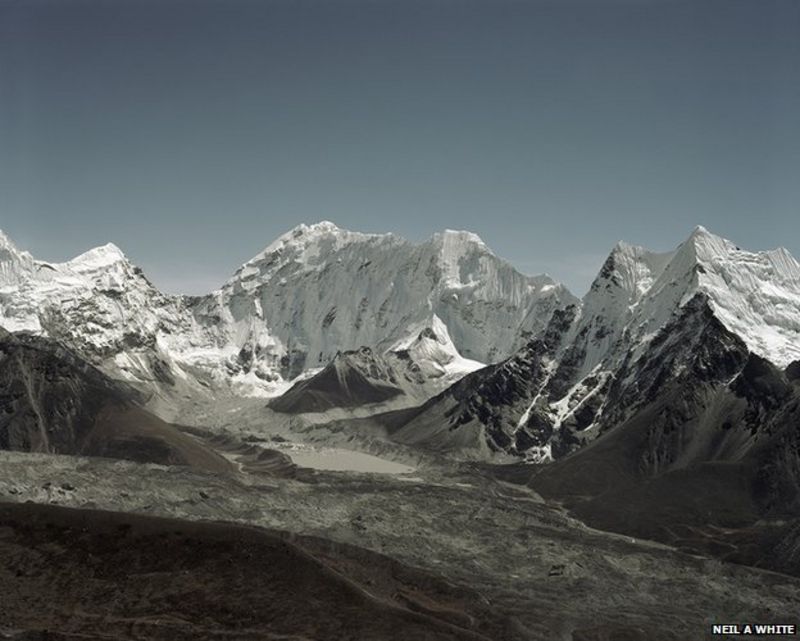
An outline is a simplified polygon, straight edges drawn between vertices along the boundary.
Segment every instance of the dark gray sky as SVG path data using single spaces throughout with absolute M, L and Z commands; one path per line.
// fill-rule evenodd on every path
M 210 290 L 279 234 L 299 223 L 328 219 L 351 230 L 396 232 L 418 241 L 443 228 L 470 229 L 525 273 L 548 272 L 582 295 L 612 244 L 621 239 L 663 250 L 676 245 L 698 223 L 751 249 L 783 245 L 800 256 L 800 3 L 796 0 L 560 0 L 516 2 L 499 0 L 218 0 L 0 0 L 0 227 L 40 258 L 60 261 L 94 245 L 113 240 L 165 290 L 195 292 Z

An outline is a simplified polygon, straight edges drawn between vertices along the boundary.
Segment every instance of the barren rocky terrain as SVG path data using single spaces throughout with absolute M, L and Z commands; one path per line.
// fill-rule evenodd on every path
M 458 610 L 460 633 L 507 640 L 682 640 L 707 638 L 712 623 L 741 620 L 795 623 L 800 606 L 800 579 L 681 552 L 668 546 L 590 529 L 526 487 L 499 480 L 476 466 L 423 466 L 405 475 L 328 472 L 298 468 L 258 468 L 252 452 L 231 457 L 244 460 L 237 474 L 215 474 L 178 466 L 142 465 L 123 461 L 5 452 L 0 453 L 0 500 L 98 509 L 200 521 L 223 521 L 260 526 L 296 536 L 295 543 L 317 559 L 332 558 L 334 564 L 349 564 L 348 576 L 362 585 L 375 578 L 360 570 L 371 552 L 387 556 L 408 571 L 434 575 L 457 591 L 478 595 Z M 72 549 L 52 548 L 57 532 L 48 540 L 46 520 L 27 549 L 39 550 L 52 580 L 72 581 Z M 19 629 L 40 629 L 48 623 L 12 607 Z M 22 589 L 24 577 L 7 576 L 17 554 L 3 554 L 8 590 Z M 52 607 L 63 616 L 75 605 L 65 591 L 56 593 Z M 19 526 L 4 524 L 5 544 L 20 545 Z M 228 600 L 227 578 L 216 585 L 215 593 L 201 598 Z M 141 617 L 164 610 L 155 605 L 141 610 Z M 470 612 L 479 605 L 486 608 L 479 617 Z M 98 563 L 109 563 L 99 546 Z M 419 601 L 426 604 L 431 595 L 421 594 Z M 138 638 L 125 632 L 114 638 Z M 403 638 L 450 638 L 407 635 Z M 352 638 L 395 638 L 370 635 Z M 404 598 L 394 589 L 392 599 Z

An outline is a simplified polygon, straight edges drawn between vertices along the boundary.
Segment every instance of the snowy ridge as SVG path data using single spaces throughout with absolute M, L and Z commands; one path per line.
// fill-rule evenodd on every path
M 271 243 L 261 252 L 245 263 L 223 287 L 222 290 L 240 287 L 246 289 L 259 283 L 269 280 L 282 270 L 288 267 L 295 270 L 310 271 L 324 268 L 331 256 L 354 244 L 378 246 L 388 250 L 393 246 L 410 246 L 409 242 L 392 234 L 368 234 L 340 229 L 331 221 L 322 221 L 313 225 L 301 224 L 281 236 Z

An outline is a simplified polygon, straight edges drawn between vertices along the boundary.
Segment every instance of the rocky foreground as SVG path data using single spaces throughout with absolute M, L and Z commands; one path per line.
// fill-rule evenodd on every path
M 293 478 L 277 477 L 252 466 L 230 475 L 129 462 L 0 452 L 0 500 L 23 504 L 2 509 L 0 533 L 2 591 L 19 596 L 3 600 L 2 620 L 15 638 L 128 638 L 361 639 L 488 639 L 518 641 L 684 640 L 707 638 L 712 623 L 747 620 L 793 624 L 800 608 L 800 579 L 680 552 L 672 547 L 590 529 L 525 487 L 502 481 L 477 468 L 424 467 L 405 475 L 337 473 L 295 469 Z M 232 525 L 198 525 L 190 522 L 220 519 L 282 531 L 278 536 Z M 52 504 L 92 509 L 84 513 L 53 511 Z M 137 515 L 155 515 L 183 521 L 149 521 Z M 114 516 L 94 511 L 101 509 L 131 513 Z M 56 628 L 62 636 L 35 636 Z M 26 500 L 48 505 L 23 505 Z

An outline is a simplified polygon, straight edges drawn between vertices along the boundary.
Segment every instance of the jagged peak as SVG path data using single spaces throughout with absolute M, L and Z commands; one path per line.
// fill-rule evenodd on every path
M 702 225 L 697 225 L 685 241 L 680 244 L 675 250 L 667 252 L 656 252 L 639 245 L 633 244 L 620 239 L 611 250 L 604 265 L 612 266 L 622 260 L 630 259 L 637 260 L 646 260 L 652 258 L 672 257 L 683 249 L 688 250 L 694 257 L 700 257 L 715 250 L 722 250 L 726 252 L 738 249 L 732 242 L 712 233 Z
M 467 230 L 456 230 L 447 228 L 442 231 L 433 234 L 433 238 L 454 239 L 485 245 L 485 244 L 478 234 Z
M 244 265 L 251 265 L 260 262 L 272 254 L 290 252 L 300 253 L 322 242 L 332 241 L 334 247 L 339 248 L 351 243 L 361 241 L 388 238 L 397 238 L 392 234 L 380 234 L 356 232 L 341 228 L 331 221 L 323 220 L 316 223 L 310 224 L 302 223 L 281 235 Z
M 800 280 L 800 264 L 786 248 L 780 247 L 774 249 L 758 251 L 750 251 L 739 247 L 731 241 L 725 238 L 714 234 L 702 226 L 697 226 L 687 240 L 678 247 L 675 253 L 693 264 L 698 264 L 707 269 L 715 269 L 723 260 L 744 265 L 752 265 L 754 269 L 756 263 L 769 262 L 775 269 L 775 276 L 782 280 Z
M 720 236 L 713 234 L 701 225 L 697 225 L 685 242 L 680 245 L 677 252 L 688 252 L 694 260 L 701 261 L 705 261 L 710 260 L 721 255 L 725 255 L 738 250 L 734 243 Z
M 618 240 L 612 249 L 611 253 L 626 253 L 632 250 L 639 249 L 644 249 L 640 246 L 634 245 L 624 240 Z
M 333 233 L 342 232 L 347 233 L 348 230 L 341 229 L 333 222 L 326 220 L 322 220 L 311 224 L 301 223 L 290 230 L 283 236 L 288 235 L 292 237 L 297 237 L 307 235 L 329 234 Z
M 330 221 L 321 221 L 313 224 L 302 223 L 282 234 L 266 247 L 259 255 L 260 256 L 276 252 L 288 244 L 293 243 L 306 243 L 315 238 L 327 234 L 331 234 L 343 231 Z
M 118 246 L 111 242 L 95 247 L 84 252 L 76 256 L 64 264 L 70 266 L 90 265 L 96 267 L 127 260 L 125 254 Z M 20 250 L 14 241 L 0 228 L 0 248 L 6 249 L 21 257 L 25 257 L 33 261 L 33 258 L 29 252 Z M 53 266 L 51 262 L 35 260 L 35 263 L 40 265 Z
M 628 292 L 630 296 L 637 297 L 646 290 L 663 270 L 673 256 L 675 252 L 653 252 L 641 246 L 622 241 L 618 241 L 612 249 L 602 266 L 591 287 L 587 296 L 596 295 L 597 292 L 604 291 L 610 284 Z
M 738 247 L 732 242 L 698 226 L 675 251 L 667 255 L 669 259 L 656 278 L 651 278 L 649 287 L 643 293 L 647 302 L 639 311 L 638 324 L 648 315 L 651 326 L 655 319 L 661 319 L 676 306 L 684 307 L 692 296 L 702 293 L 707 297 L 716 317 L 731 331 L 745 341 L 751 351 L 780 365 L 800 355 L 796 340 L 797 332 L 800 328 L 800 265 L 786 249 L 752 252 Z
M 127 258 L 124 253 L 118 246 L 111 242 L 104 245 L 90 249 L 78 255 L 65 264 L 72 269 L 96 269 L 106 267 L 121 262 L 127 262 Z
M 793 281 L 800 285 L 800 262 L 792 255 L 790 251 L 783 247 L 778 248 L 767 251 L 763 253 L 774 267 L 783 280 Z
M 457 251 L 469 248 L 477 248 L 488 253 L 493 254 L 483 240 L 476 233 L 464 230 L 445 229 L 432 235 L 428 242 L 437 247 L 441 252 Z
M 311 224 L 308 228 L 314 230 L 314 229 L 319 230 L 334 231 L 341 230 L 336 224 L 331 221 L 327 220 L 321 220 L 316 223 Z
M 697 264 L 707 266 L 720 257 L 742 251 L 731 241 L 712 233 L 702 225 L 697 225 L 686 239 L 675 250 L 667 252 L 654 252 L 644 247 L 621 240 L 616 243 L 609 254 L 593 284 L 595 289 L 610 280 L 621 286 L 626 280 L 628 287 L 637 286 L 640 290 L 643 283 L 638 282 L 641 276 L 648 282 L 653 282 L 654 278 L 670 264 L 674 267 L 681 267 L 689 273 Z M 774 250 L 766 253 L 774 256 L 774 262 L 790 264 L 796 262 L 786 250 Z
M 16 259 L 21 259 L 25 261 L 32 261 L 33 258 L 29 252 L 20 249 L 14 241 L 2 230 L 0 230 L 0 249 L 5 250 L 7 259 L 10 256 Z
M 666 252 L 653 252 L 641 246 L 622 241 L 617 242 L 606 259 L 587 296 L 593 296 L 606 291 L 610 284 L 627 292 L 632 302 L 637 300 L 655 285 L 666 279 L 670 282 L 677 278 L 690 277 L 694 285 L 687 281 L 687 286 L 696 286 L 697 271 L 713 270 L 713 265 L 722 257 L 740 251 L 732 242 L 712 233 L 702 225 L 697 225 L 686 239 L 674 250 Z
M 15 244 L 9 236 L 0 228 L 0 248 L 7 248 L 16 250 L 17 248 Z
M 645 254 L 652 252 L 641 246 L 629 243 L 623 240 L 619 240 L 614 246 L 609 254 L 609 259 L 620 257 L 630 257 L 637 258 Z
M 20 250 L 12 240 L 5 233 L 0 230 L 0 285 L 4 286 L 9 285 L 14 285 L 27 279 L 35 270 L 35 262 L 32 256 L 26 251 Z

